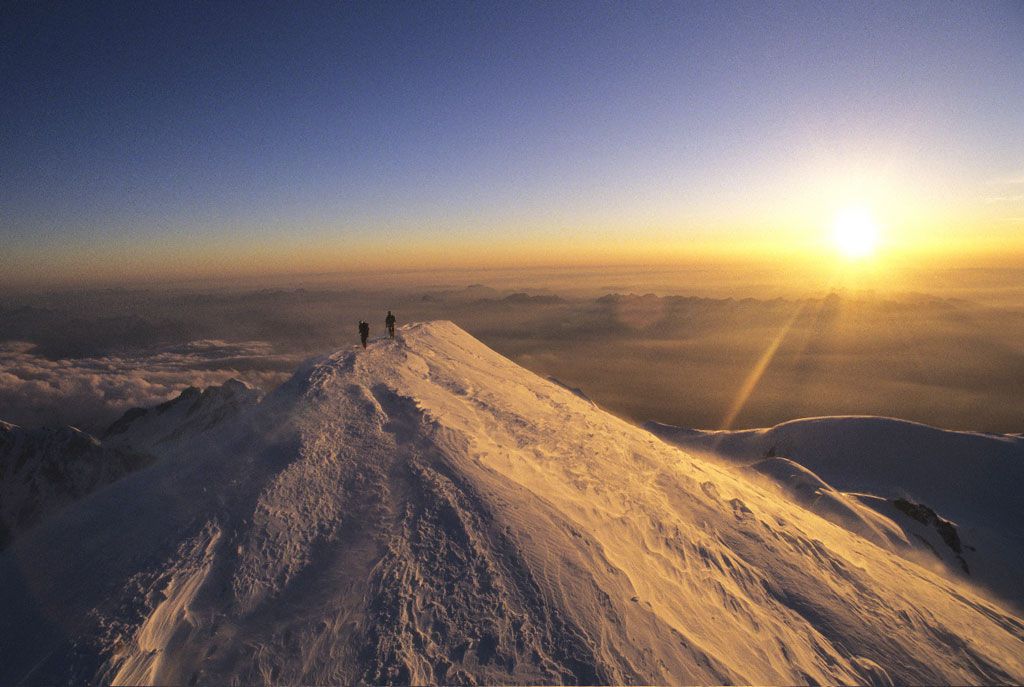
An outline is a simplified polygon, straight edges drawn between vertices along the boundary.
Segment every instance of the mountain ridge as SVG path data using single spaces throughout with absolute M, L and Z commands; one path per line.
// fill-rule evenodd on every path
M 383 340 L 309 361 L 279 389 L 200 433 L 163 432 L 157 462 L 72 505 L 0 554 L 0 599 L 10 612 L 0 619 L 0 636 L 15 640 L 0 654 L 0 681 L 36 683 L 82 679 L 129 683 L 243 682 L 764 683 L 1015 682 L 1024 678 L 1024 624 L 1011 613 L 764 490 L 741 475 L 689 455 L 500 356 L 447 321 L 403 326 L 396 341 Z
M 769 428 L 727 431 L 702 431 L 649 422 L 644 426 L 665 440 L 688 451 L 710 455 L 735 465 L 753 467 L 777 455 L 793 460 L 828 486 L 822 493 L 837 493 L 866 519 L 874 519 L 873 511 L 906 532 L 912 548 L 920 548 L 1019 609 L 1024 609 L 1024 543 L 1019 524 L 1024 518 L 1024 500 L 1016 487 L 1024 481 L 1024 439 L 1018 435 L 956 431 L 893 418 L 870 416 L 831 416 L 788 421 Z M 964 547 L 946 542 L 964 538 Z M 923 511 L 932 511 L 932 515 L 923 520 Z

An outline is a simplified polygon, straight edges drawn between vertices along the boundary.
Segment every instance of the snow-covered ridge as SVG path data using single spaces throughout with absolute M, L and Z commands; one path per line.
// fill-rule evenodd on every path
M 734 470 L 688 455 L 503 358 L 447 321 L 405 326 L 395 341 L 375 340 L 368 350 L 344 350 L 311 362 L 268 397 L 199 434 L 149 430 L 162 459 L 72 505 L 0 554 L 0 683 L 46 684 L 70 680 L 124 683 L 674 683 L 991 683 L 1024 681 L 1024 624 L 1011 613 L 964 588 L 821 518 Z
M 220 385 L 201 390 L 194 387 L 187 388 L 177 397 L 152 408 L 136 408 L 128 411 L 108 428 L 103 436 L 105 442 L 158 451 L 161 444 L 172 444 L 202 433 L 256 405 L 262 396 L 262 392 L 242 381 L 232 378 Z
M 827 482 L 846 491 L 890 492 L 894 496 L 908 496 L 929 503 L 941 503 L 951 517 L 965 521 L 981 520 L 1003 530 L 1017 530 L 1024 514 L 1024 502 L 1017 487 L 1024 479 L 1024 439 L 1017 435 L 998 435 L 945 430 L 918 423 L 884 417 L 852 416 L 797 419 L 770 428 L 738 431 L 701 431 L 648 422 L 645 426 L 658 435 L 687 449 L 711 451 L 723 457 L 750 461 L 770 454 L 788 457 L 814 472 Z
M 721 458 L 756 469 L 768 462 L 785 461 L 797 466 L 825 486 L 812 488 L 803 502 L 818 513 L 863 535 L 866 527 L 900 528 L 908 545 L 944 562 L 953 574 L 965 573 L 967 578 L 1024 609 L 1024 504 L 1019 485 L 1024 484 L 1024 439 L 1019 435 L 998 435 L 945 430 L 918 423 L 883 417 L 850 416 L 797 419 L 770 428 L 735 431 L 702 431 L 655 423 L 644 425 L 660 437 L 684 449 Z M 789 490 L 807 478 L 797 478 L 795 469 L 784 473 L 776 470 L 769 475 Z M 839 498 L 850 512 L 840 518 L 832 504 Z M 932 509 L 936 517 L 911 516 Z M 878 542 L 893 541 L 888 530 Z M 945 537 L 943 528 L 953 528 Z
M 12 539 L 38 522 L 94 490 L 114 481 L 152 461 L 150 456 L 126 448 L 105 446 L 94 437 L 74 427 L 27 429 L 0 420 L 0 549 L 4 548 Z
M 0 420 L 0 549 L 5 548 L 14 537 L 77 500 L 151 463 L 163 453 L 163 448 L 178 444 L 226 423 L 258 402 L 261 392 L 238 380 L 230 379 L 222 385 L 200 390 L 191 386 L 175 398 L 152 408 L 136 408 L 128 411 L 99 438 L 73 427 L 26 429 Z

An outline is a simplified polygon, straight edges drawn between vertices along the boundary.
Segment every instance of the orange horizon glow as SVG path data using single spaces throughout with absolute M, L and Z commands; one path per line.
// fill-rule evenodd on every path
M 970 239 L 939 231 L 922 241 L 922 231 L 888 232 L 874 255 L 867 256 L 862 265 L 844 265 L 826 228 L 799 238 L 794 232 L 738 232 L 723 241 L 706 235 L 672 240 L 671 230 L 652 231 L 647 238 L 619 238 L 606 231 L 585 232 L 577 231 L 535 235 L 522 239 L 496 239 L 491 241 L 438 237 L 382 243 L 320 236 L 314 241 L 281 237 L 240 241 L 240 246 L 221 241 L 196 241 L 179 244 L 127 241 L 44 249 L 40 255 L 8 255 L 1 280 L 9 284 L 63 284 L 267 276 L 350 271 L 527 268 L 539 267 L 664 266 L 695 263 L 762 264 L 786 260 L 792 265 L 850 273 L 878 271 L 888 266 L 1005 266 L 1024 265 L 1024 232 L 1015 240 L 1004 239 L 995 231 L 980 239 Z

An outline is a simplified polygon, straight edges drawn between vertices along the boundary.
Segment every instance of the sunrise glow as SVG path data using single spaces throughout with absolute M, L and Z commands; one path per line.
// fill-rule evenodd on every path
M 869 210 L 861 207 L 848 207 L 837 213 L 832 225 L 832 239 L 837 250 L 844 258 L 852 260 L 859 260 L 875 254 L 879 240 L 879 229 Z

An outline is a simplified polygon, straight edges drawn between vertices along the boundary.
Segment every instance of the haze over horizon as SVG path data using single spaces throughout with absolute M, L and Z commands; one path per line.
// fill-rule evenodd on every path
M 575 3 L 310 4 L 298 12 L 284 5 L 171 5 L 120 3 L 91 6 L 14 3 L 3 8 L 0 61 L 0 280 L 5 286 L 66 285 L 364 270 L 715 263 L 791 261 L 811 270 L 847 269 L 829 241 L 829 227 L 845 207 L 868 208 L 879 237 L 870 261 L 873 285 L 900 280 L 908 268 L 1024 265 L 1024 138 L 1021 134 L 1024 10 L 1019 3 L 938 4 Z

